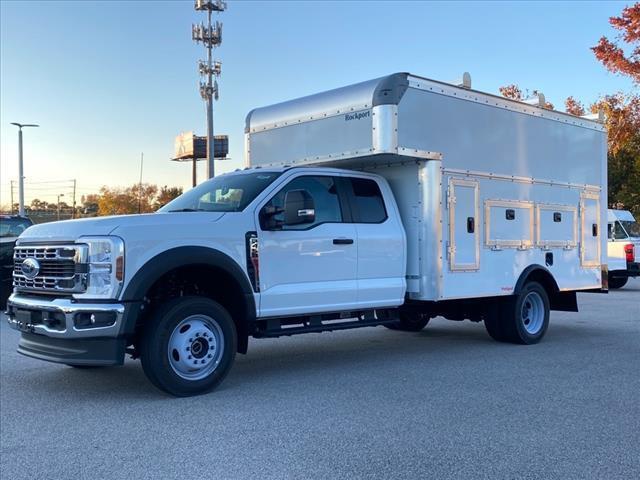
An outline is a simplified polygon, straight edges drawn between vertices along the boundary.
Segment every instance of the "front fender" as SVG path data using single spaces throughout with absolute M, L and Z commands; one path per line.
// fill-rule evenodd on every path
M 246 307 L 246 319 L 249 324 L 255 322 L 256 312 L 255 301 L 248 277 L 238 263 L 226 254 L 212 248 L 199 246 L 184 246 L 170 249 L 157 254 L 149 260 L 136 272 L 128 283 L 121 297 L 121 301 L 133 307 L 126 310 L 122 328 L 122 334 L 128 336 L 133 334 L 141 309 L 136 307 L 141 306 L 146 293 L 159 278 L 174 269 L 190 265 L 206 265 L 222 269 L 230 274 L 244 294 Z

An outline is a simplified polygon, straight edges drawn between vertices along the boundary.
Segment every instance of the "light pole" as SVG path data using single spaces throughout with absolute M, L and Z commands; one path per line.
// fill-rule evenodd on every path
M 19 212 L 20 217 L 25 215 L 24 200 L 24 184 L 23 161 L 23 143 L 22 128 L 31 127 L 40 127 L 36 124 L 22 124 L 13 122 L 10 124 L 17 126 L 19 129 L 19 178 L 18 182 Z
M 60 198 L 65 196 L 63 195 L 65 194 L 58 194 L 57 197 L 57 220 L 60 220 Z

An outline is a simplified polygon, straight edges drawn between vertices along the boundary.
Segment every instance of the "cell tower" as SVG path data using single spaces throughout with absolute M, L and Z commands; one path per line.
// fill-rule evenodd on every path
M 223 12 L 227 6 L 224 0 L 195 0 L 195 10 L 207 12 L 207 24 L 192 24 L 192 38 L 195 42 L 203 44 L 207 51 L 207 60 L 200 60 L 197 65 L 201 77 L 200 86 L 200 94 L 206 102 L 207 112 L 207 178 L 213 178 L 215 174 L 214 169 L 214 160 L 215 156 L 213 118 L 213 101 L 218 99 L 218 81 L 213 79 L 221 74 L 221 62 L 213 60 L 213 49 L 219 46 L 222 41 L 222 23 L 217 21 L 212 25 L 212 12 Z

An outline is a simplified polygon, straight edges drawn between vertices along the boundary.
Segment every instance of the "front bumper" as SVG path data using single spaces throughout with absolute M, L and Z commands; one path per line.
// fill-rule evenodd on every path
M 65 298 L 48 299 L 41 297 L 30 297 L 12 294 L 7 303 L 7 320 L 11 328 L 21 331 L 22 335 L 18 348 L 19 353 L 44 360 L 77 365 L 115 365 L 124 363 L 125 339 L 119 336 L 124 316 L 125 306 L 119 303 L 77 303 Z

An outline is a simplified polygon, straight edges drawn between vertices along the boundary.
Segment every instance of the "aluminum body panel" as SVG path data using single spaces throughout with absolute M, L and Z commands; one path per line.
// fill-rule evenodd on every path
M 370 165 L 365 169 L 381 176 L 387 180 L 394 195 L 406 234 L 406 265 L 407 293 L 409 298 L 417 300 L 438 300 L 441 294 L 442 284 L 442 212 L 443 206 L 441 193 L 442 172 L 440 160 L 406 159 L 379 165 Z
M 323 92 L 261 108 L 254 109 L 247 115 L 245 129 L 246 134 L 284 126 L 304 120 L 323 118 L 327 116 L 340 115 L 358 110 L 369 109 L 373 106 L 373 97 L 377 86 L 386 77 L 383 77 Z
M 365 109 L 283 126 L 248 134 L 248 139 L 245 147 L 250 150 L 251 166 L 295 165 L 312 163 L 323 159 L 330 160 L 337 157 L 351 157 L 359 155 L 369 155 L 372 151 L 372 109 Z
M 606 148 L 606 135 L 599 129 L 587 128 L 538 116 L 410 87 L 402 98 L 398 108 L 398 144 L 404 147 L 442 152 L 445 168 L 471 170 L 484 172 L 600 186 L 606 181 L 601 172 L 602 148 Z
M 372 141 L 373 151 L 376 153 L 398 153 L 397 122 L 397 105 L 379 105 L 372 109 L 373 120 L 372 121 L 373 136 Z
M 536 223 L 535 211 L 538 207 L 547 208 L 552 204 L 563 212 L 560 222 L 572 238 L 575 225 L 574 217 L 571 212 L 578 211 L 582 196 L 586 194 L 600 196 L 597 192 L 537 183 L 527 185 L 487 176 L 469 176 L 465 178 L 478 181 L 480 205 L 491 205 L 491 215 L 486 218 L 487 208 L 480 208 L 481 219 L 476 223 L 481 235 L 480 256 L 480 269 L 476 271 L 454 271 L 447 264 L 443 269 L 443 291 L 440 299 L 448 299 L 493 296 L 511 294 L 520 275 L 529 265 L 539 265 L 550 271 L 562 291 L 599 288 L 601 284 L 601 266 L 599 262 L 588 265 L 581 265 L 581 249 L 579 243 L 544 242 L 539 232 L 547 232 L 551 228 L 557 228 L 552 215 L 541 215 L 540 223 Z M 497 218 L 502 224 L 515 222 L 521 215 L 523 220 L 521 225 L 526 236 L 526 242 L 519 234 L 499 242 L 486 242 L 487 232 L 496 231 Z M 587 252 L 591 258 L 599 255 L 597 242 L 589 244 Z M 515 209 L 515 221 L 506 221 L 506 209 Z M 447 256 L 446 242 L 450 241 L 449 230 L 444 228 L 445 244 L 441 252 Z M 453 174 L 445 173 L 444 179 L 446 184 Z M 582 230 L 578 225 L 577 237 L 581 238 Z M 547 254 L 552 254 L 552 263 L 548 264 Z M 447 191 L 443 187 L 442 196 L 446 199 Z M 500 230 L 506 234 L 510 231 L 504 227 Z M 461 178 L 457 172 L 452 178 Z M 591 235 L 591 226 L 585 234 Z

